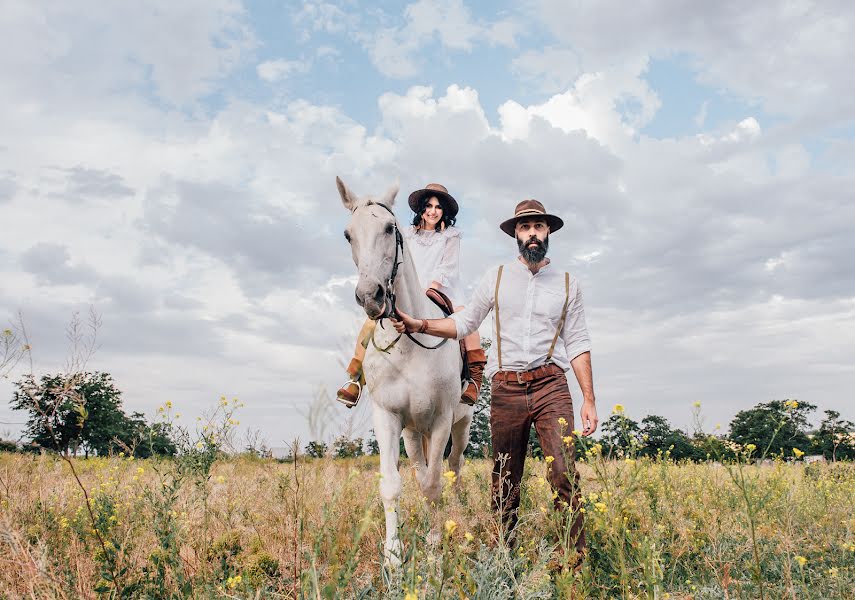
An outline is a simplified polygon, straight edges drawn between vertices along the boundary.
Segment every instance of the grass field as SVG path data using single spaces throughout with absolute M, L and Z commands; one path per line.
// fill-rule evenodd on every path
M 400 570 L 386 574 L 381 565 L 383 510 L 377 495 L 378 458 L 298 460 L 296 464 L 246 457 L 210 459 L 204 450 L 183 460 L 142 461 L 119 457 L 63 460 L 49 455 L 0 454 L 0 598 L 190 597 L 425 598 L 854 598 L 855 585 L 855 465 L 783 463 L 768 465 L 673 464 L 667 461 L 603 459 L 594 451 L 581 466 L 590 555 L 580 575 L 552 570 L 546 565 L 562 538 L 567 519 L 552 512 L 544 462 L 532 459 L 527 464 L 519 546 L 511 549 L 497 539 L 497 525 L 488 503 L 489 461 L 468 461 L 456 486 L 449 483 L 442 506 L 426 506 L 403 460 L 402 532 L 408 557 Z M 426 541 L 431 530 L 440 533 L 433 545 Z M 82 489 L 88 490 L 90 513 Z

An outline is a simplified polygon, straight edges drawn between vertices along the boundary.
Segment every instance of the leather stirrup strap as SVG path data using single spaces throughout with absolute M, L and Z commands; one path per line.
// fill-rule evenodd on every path
M 565 271 L 565 301 L 563 307 L 562 314 L 560 319 L 547 356 L 546 361 L 550 361 L 557 341 L 565 322 L 567 310 L 569 303 L 569 273 Z
M 500 371 L 503 369 L 502 365 L 501 342 L 500 321 L 499 314 L 499 289 L 503 268 L 504 265 L 500 265 L 498 269 L 495 289 L 494 300 L 495 323 L 496 339 L 498 364 L 498 368 Z

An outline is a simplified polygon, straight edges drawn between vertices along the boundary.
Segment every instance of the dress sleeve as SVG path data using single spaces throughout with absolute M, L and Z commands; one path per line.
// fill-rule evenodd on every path
M 580 286 L 574 278 L 570 290 L 570 296 L 564 326 L 561 333 L 561 338 L 564 343 L 568 361 L 571 361 L 579 355 L 592 349 L 587 327 Z
M 429 281 L 435 281 L 446 287 L 453 287 L 457 282 L 459 278 L 460 233 L 456 228 L 452 228 L 446 231 L 443 252 L 435 270 L 430 276 Z

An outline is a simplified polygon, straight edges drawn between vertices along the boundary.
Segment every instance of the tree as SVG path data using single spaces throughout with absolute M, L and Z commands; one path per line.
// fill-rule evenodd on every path
M 370 436 L 366 442 L 366 446 L 367 454 L 372 456 L 379 455 L 379 444 L 377 440 L 376 435 L 372 428 L 369 432 Z
M 350 439 L 345 435 L 340 435 L 333 443 L 333 451 L 336 458 L 353 458 L 361 456 L 364 454 L 363 447 L 363 439 L 361 438 Z
M 305 453 L 308 457 L 315 458 L 323 458 L 326 454 L 328 449 L 327 444 L 321 441 L 311 441 L 306 445 L 305 449 Z
M 693 445 L 691 441 L 685 433 L 678 429 L 672 429 L 667 419 L 657 415 L 647 415 L 641 422 L 640 434 L 643 446 L 640 452 L 642 456 L 655 457 L 659 455 L 665 456 L 666 454 L 675 460 L 699 460 L 706 457 L 701 451 Z
M 602 424 L 602 443 L 611 451 L 619 451 L 625 453 L 632 447 L 640 445 L 640 431 L 639 424 L 635 421 L 627 417 L 622 413 L 617 413 L 612 415 Z
M 852 434 L 855 430 L 855 425 L 850 421 L 841 419 L 839 412 L 832 410 L 823 411 L 826 416 L 821 423 L 819 428 L 811 441 L 812 449 L 833 461 L 842 459 L 851 460 L 855 459 L 855 441 Z
M 482 385 L 474 410 L 469 435 L 469 441 L 463 455 L 470 458 L 480 458 L 492 456 L 492 449 L 490 425 L 491 403 L 491 386 L 489 381 L 485 379 Z M 486 352 L 491 347 L 491 340 L 484 337 L 481 341 L 482 348 Z
M 129 419 L 122 409 L 121 391 L 115 386 L 111 375 L 101 372 L 83 372 L 70 375 L 45 375 L 37 382 L 31 374 L 16 383 L 11 405 L 14 410 L 26 410 L 29 414 L 25 431 L 32 442 L 43 448 L 64 452 L 105 455 L 114 452 L 131 450 L 138 456 L 148 456 L 153 453 L 174 454 L 175 447 L 170 438 L 168 428 L 162 424 L 147 425 L 142 413 L 134 413 Z
M 729 436 L 732 441 L 742 445 L 753 444 L 757 447 L 757 455 L 762 456 L 767 453 L 771 455 L 791 456 L 793 448 L 797 448 L 802 452 L 807 452 L 810 447 L 810 441 L 807 435 L 808 423 L 807 416 L 817 408 L 814 404 L 793 400 L 776 400 L 758 404 L 754 408 L 738 412 L 731 422 Z
M 464 456 L 472 458 L 480 458 L 492 456 L 492 449 L 490 425 L 490 417 L 491 387 L 487 381 L 482 387 L 475 407 L 469 433 L 469 440 L 466 448 L 464 452 Z

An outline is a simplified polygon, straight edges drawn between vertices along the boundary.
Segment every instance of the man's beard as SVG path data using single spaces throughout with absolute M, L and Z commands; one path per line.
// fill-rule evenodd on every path
M 524 242 L 517 237 L 519 251 L 521 256 L 526 263 L 530 265 L 535 265 L 543 261 L 547 253 L 549 244 L 548 235 L 542 242 L 535 236 L 531 236 L 528 240 Z M 528 247 L 533 242 L 537 244 L 535 247 Z

